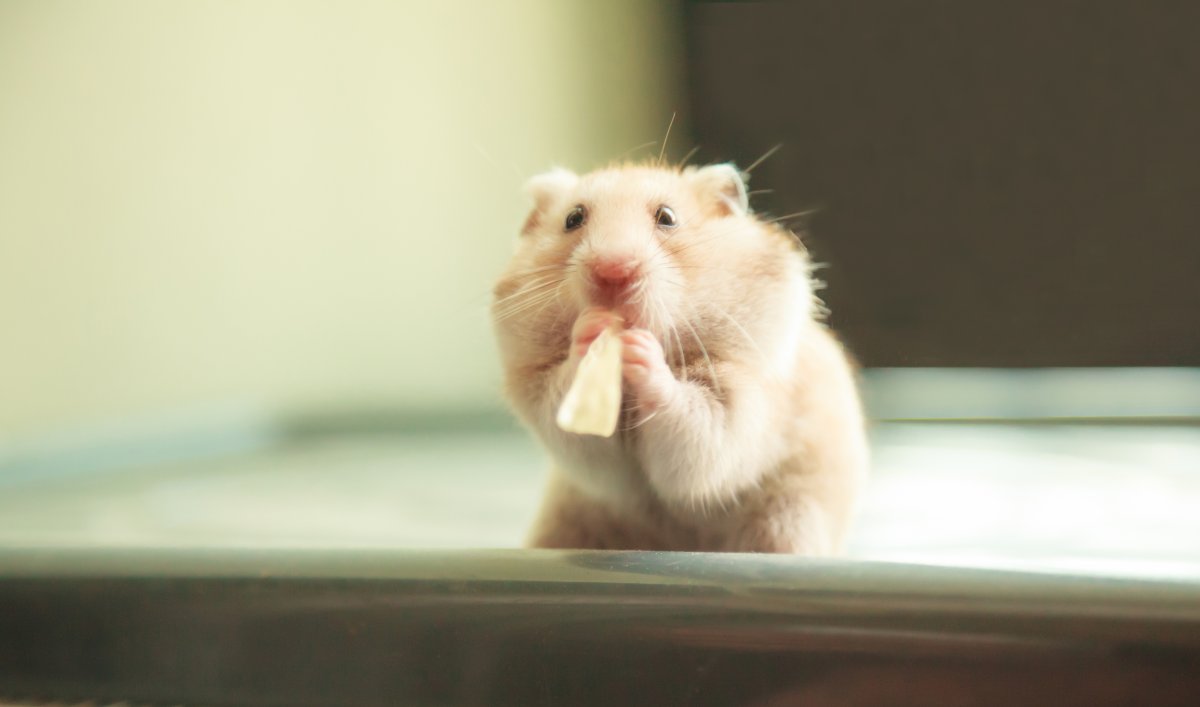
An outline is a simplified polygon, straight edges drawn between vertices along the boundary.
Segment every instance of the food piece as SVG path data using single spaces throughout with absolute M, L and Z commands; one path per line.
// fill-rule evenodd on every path
M 622 372 L 621 367 L 621 341 L 615 328 L 607 328 L 596 338 L 580 362 L 573 381 L 560 406 L 556 419 L 557 425 L 563 430 L 574 433 L 610 437 L 614 434 L 620 413 Z

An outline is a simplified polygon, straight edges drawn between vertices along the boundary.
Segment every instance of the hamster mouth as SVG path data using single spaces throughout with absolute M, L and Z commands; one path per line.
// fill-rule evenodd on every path
M 636 289 L 626 288 L 617 289 L 611 288 L 593 288 L 588 297 L 588 305 L 602 307 L 612 311 L 622 317 L 627 327 L 642 326 L 641 322 L 645 319 L 644 299 L 636 295 Z
M 598 304 L 613 312 L 622 319 L 624 327 L 628 329 L 637 328 L 641 329 L 650 327 L 653 317 L 641 303 L 626 301 L 610 304 Z
M 649 328 L 649 324 L 660 317 L 655 315 L 657 290 L 652 279 L 643 272 L 622 278 L 604 278 L 586 275 L 579 283 L 580 287 L 577 291 L 580 296 L 580 302 L 585 307 L 600 307 L 613 312 L 623 319 L 627 328 Z
M 613 308 L 616 313 L 623 319 L 627 328 L 641 328 L 644 326 L 642 320 L 642 308 L 632 303 L 627 303 Z

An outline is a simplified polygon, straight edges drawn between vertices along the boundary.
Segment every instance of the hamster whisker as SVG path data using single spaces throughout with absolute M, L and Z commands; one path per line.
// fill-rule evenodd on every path
M 756 160 L 749 166 L 741 171 L 746 174 L 750 174 L 757 167 L 783 147 L 783 143 L 778 143 Z
M 712 384 L 719 397 L 724 397 L 716 374 L 715 367 L 705 346 L 692 324 L 685 318 L 679 320 L 687 327 L 700 350 L 708 368 L 712 380 Z
M 634 303 L 641 303 L 645 301 L 648 290 L 647 281 L 643 279 L 636 282 L 631 289 L 630 301 Z
M 677 365 L 683 381 L 688 382 L 689 380 L 685 349 L 677 328 L 671 321 L 670 315 L 661 299 L 657 298 L 651 302 L 652 306 L 651 311 L 655 330 L 664 332 L 666 336 L 667 352 L 673 345 L 678 354 Z M 672 282 L 681 288 L 681 283 Z
M 516 314 L 527 310 L 539 305 L 547 298 L 552 297 L 555 293 L 555 289 L 548 289 L 545 291 L 531 296 L 518 302 L 515 302 L 500 310 L 493 310 L 495 315 L 499 318 L 506 319 Z
M 503 306 L 498 309 L 502 312 L 507 312 L 513 309 L 518 309 L 534 301 L 540 301 L 541 298 L 552 293 L 554 288 L 566 281 L 564 280 L 557 280 L 543 283 L 531 290 L 524 292 L 521 297 L 511 301 L 506 301 Z
M 696 145 L 687 152 L 679 162 L 678 165 L 680 167 L 685 167 L 690 159 L 699 151 L 701 145 Z
M 531 277 L 528 281 L 524 282 L 518 290 L 518 292 L 525 290 L 540 283 L 554 279 L 557 274 L 542 274 L 535 277 Z
M 518 277 L 526 276 L 549 271 L 564 269 L 570 266 L 569 265 L 557 264 L 553 264 L 549 265 L 543 266 L 528 269 L 514 273 L 513 276 Z
M 552 300 L 555 293 L 551 292 L 544 297 L 529 303 L 525 306 L 514 311 L 505 313 L 496 317 L 497 321 L 503 322 L 528 310 L 546 304 L 546 300 Z
M 616 156 L 613 160 L 614 162 L 618 162 L 629 155 L 638 151 L 658 144 L 658 140 L 652 140 L 640 144 L 625 151 Z
M 674 340 L 678 353 L 679 368 L 681 377 L 684 382 L 690 382 L 686 357 L 684 347 L 677 328 L 672 324 L 669 331 Z
M 768 359 L 756 341 L 736 319 L 717 305 L 711 304 L 711 306 L 715 312 L 723 317 L 728 321 L 739 331 L 746 341 L 756 352 L 765 366 L 768 362 Z
M 657 164 L 661 165 L 663 164 L 663 160 L 671 131 L 676 118 L 676 113 L 673 112 L 661 145 L 660 152 L 658 157 Z
M 709 238 L 684 244 L 677 248 L 671 249 L 666 249 L 671 256 L 677 256 L 678 254 L 696 246 L 701 245 L 717 240 L 720 236 L 716 236 Z
M 728 237 L 732 231 L 721 231 L 707 238 L 691 242 L 674 249 L 664 248 L 670 255 L 675 255 L 688 249 L 694 247 Z
M 661 300 L 656 300 L 654 304 L 653 317 L 656 329 L 664 332 L 668 351 L 675 360 L 682 379 L 688 382 L 687 363 L 682 341 L 675 326 L 670 321 Z M 665 321 L 666 326 L 662 326 Z M 673 355 L 677 353 L 677 358 Z
M 800 219 L 811 216 L 821 211 L 821 207 L 814 207 L 801 211 L 795 212 L 781 216 L 765 220 L 766 223 L 776 224 L 792 220 Z
M 532 294 L 528 297 L 518 302 L 511 303 L 507 306 L 495 312 L 496 316 L 500 318 L 505 319 L 514 315 L 528 310 L 543 303 L 546 299 L 554 297 L 557 293 L 557 289 L 548 287 L 547 289 L 541 292 Z
M 678 270 L 715 270 L 715 268 L 698 264 L 683 264 L 675 262 L 669 259 L 663 251 L 655 251 L 655 255 L 660 258 L 662 266 L 667 269 Z M 673 284 L 679 285 L 680 283 L 673 281 Z
M 503 299 L 509 299 L 534 290 L 547 284 L 565 279 L 565 275 L 558 273 L 553 273 L 534 278 L 525 283 L 515 292 Z
M 542 304 L 547 300 L 555 298 L 559 292 L 558 288 L 564 281 L 549 283 L 539 288 L 541 291 L 529 294 L 527 298 L 511 304 L 496 313 L 497 320 L 503 320 Z
M 623 427 L 621 431 L 626 432 L 631 431 L 644 425 L 651 420 L 659 413 L 656 409 L 655 411 L 641 418 L 636 422 L 630 425 Z
M 565 280 L 560 282 L 554 291 L 553 296 L 545 298 L 545 301 L 535 314 L 534 318 L 538 320 L 549 305 L 557 300 L 563 286 L 565 284 Z
M 517 298 L 526 295 L 539 288 L 554 282 L 557 279 L 552 275 L 547 277 L 539 278 L 530 283 L 523 284 L 517 291 L 499 299 L 494 302 L 495 305 L 499 305 Z M 559 282 L 566 278 L 557 278 Z

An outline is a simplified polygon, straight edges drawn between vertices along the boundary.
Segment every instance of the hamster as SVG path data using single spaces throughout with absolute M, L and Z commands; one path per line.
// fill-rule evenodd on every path
M 528 545 L 545 548 L 766 552 L 829 556 L 842 549 L 868 465 L 867 442 L 853 368 L 843 348 L 822 322 L 807 252 L 790 231 L 751 213 L 743 175 L 731 164 L 677 167 L 649 163 L 613 166 L 580 176 L 562 168 L 534 177 L 526 185 L 534 204 L 519 237 L 514 256 L 493 290 L 492 316 L 511 407 L 549 454 L 553 469 Z M 556 411 L 590 342 L 614 324 L 622 329 L 622 413 L 616 434 L 608 438 L 566 433 L 555 425 Z

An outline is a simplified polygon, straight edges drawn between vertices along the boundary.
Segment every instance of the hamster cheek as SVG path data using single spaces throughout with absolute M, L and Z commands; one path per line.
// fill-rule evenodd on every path
M 677 391 L 678 384 L 666 362 L 663 350 L 656 337 L 645 329 L 631 329 L 622 333 L 622 374 L 631 391 L 640 410 L 644 413 L 651 413 L 669 404 Z

